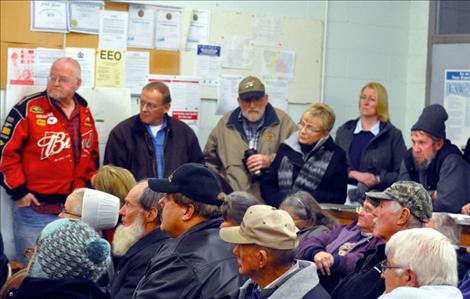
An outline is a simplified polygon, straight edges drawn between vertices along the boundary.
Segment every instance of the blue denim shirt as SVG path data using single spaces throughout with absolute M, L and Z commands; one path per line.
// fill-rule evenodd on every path
M 155 154 L 156 158 L 156 162 L 157 176 L 159 178 L 163 178 L 164 174 L 164 152 L 165 134 L 165 130 L 164 130 L 167 126 L 167 118 L 165 117 L 162 125 L 155 137 L 152 133 L 150 126 L 146 125 L 146 128 L 151 137 Z

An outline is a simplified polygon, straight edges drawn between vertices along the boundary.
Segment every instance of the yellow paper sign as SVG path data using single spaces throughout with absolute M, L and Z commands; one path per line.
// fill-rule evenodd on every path
M 112 87 L 121 88 L 125 87 L 125 51 L 122 51 L 110 49 L 97 49 L 96 60 L 95 87 Z

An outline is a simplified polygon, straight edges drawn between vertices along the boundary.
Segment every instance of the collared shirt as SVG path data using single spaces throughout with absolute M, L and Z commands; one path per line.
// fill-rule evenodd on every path
M 290 278 L 291 274 L 295 273 L 296 271 L 300 269 L 299 263 L 297 260 L 294 265 L 287 271 L 267 285 L 265 288 L 261 288 L 257 285 L 253 286 L 251 298 L 256 299 L 267 298 L 279 287 L 287 280 Z
M 242 114 L 241 111 L 237 119 L 242 123 L 242 125 L 243 129 L 248 142 L 250 148 L 257 149 L 257 148 L 259 141 L 261 130 L 263 128 L 264 122 L 264 115 L 259 121 L 255 122 L 251 122 L 246 119 Z
M 159 178 L 163 178 L 164 176 L 164 155 L 165 133 L 165 128 L 167 127 L 168 123 L 167 119 L 168 118 L 164 117 L 164 121 L 155 135 L 151 127 L 152 126 L 146 125 L 147 130 L 150 135 L 152 139 L 153 146 L 155 153 L 156 160 L 157 176 Z
M 74 102 L 75 106 L 69 118 L 65 113 L 62 108 L 58 105 L 57 100 L 51 98 L 51 101 L 54 106 L 65 118 L 67 121 L 67 127 L 69 132 L 70 138 L 72 144 L 74 159 L 74 164 L 77 165 L 79 161 L 80 157 L 81 144 L 80 123 L 80 116 L 79 118 L 80 110 L 80 106 L 77 100 L 74 97 Z
M 374 125 L 369 131 L 370 132 L 375 136 L 377 136 L 380 131 L 380 121 L 377 121 Z M 365 131 L 362 126 L 362 122 L 360 118 L 357 122 L 356 127 L 353 133 L 356 134 L 360 133 L 361 131 Z

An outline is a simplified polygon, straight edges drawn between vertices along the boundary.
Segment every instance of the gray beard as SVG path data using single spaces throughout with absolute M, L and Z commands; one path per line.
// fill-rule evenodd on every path
M 256 122 L 260 120 L 264 116 L 265 108 L 262 108 L 264 109 L 257 111 L 259 112 L 257 116 L 256 117 L 250 116 L 248 112 L 244 112 L 242 109 L 242 115 L 250 122 Z
M 113 254 L 116 256 L 122 256 L 126 254 L 130 247 L 131 247 L 144 236 L 145 228 L 143 224 L 141 215 L 137 216 L 134 221 L 130 226 L 125 226 L 121 224 L 116 228 L 114 235 L 112 244 Z
M 423 161 L 419 162 L 415 160 L 414 161 L 416 167 L 418 171 L 425 171 L 431 163 L 434 158 L 435 158 L 435 154 L 433 154 L 431 158 Z

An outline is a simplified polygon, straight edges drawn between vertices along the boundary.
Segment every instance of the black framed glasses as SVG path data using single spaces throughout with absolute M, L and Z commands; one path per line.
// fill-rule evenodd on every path
M 80 220 L 81 216 L 82 215 L 78 215 L 73 213 L 68 212 L 65 208 L 65 207 L 66 206 L 62 207 L 61 212 L 62 215 L 66 215 L 71 216 L 77 218 L 79 218 Z
M 379 264 L 381 272 L 385 272 L 388 269 L 404 269 L 401 267 L 395 266 L 391 266 L 387 265 L 387 260 L 382 261 L 380 264 Z

